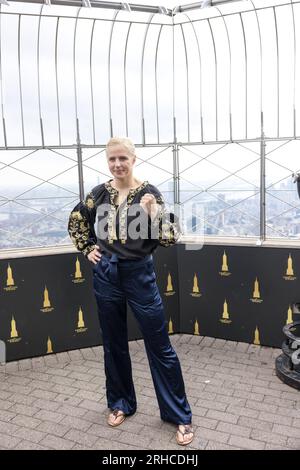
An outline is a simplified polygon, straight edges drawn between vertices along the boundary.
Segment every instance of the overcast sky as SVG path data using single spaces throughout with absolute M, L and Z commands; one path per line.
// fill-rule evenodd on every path
M 37 62 L 39 58 L 41 110 L 46 145 L 58 145 L 58 106 L 60 111 L 61 139 L 63 144 L 74 144 L 76 140 L 75 95 L 76 90 L 81 139 L 84 144 L 93 144 L 93 130 L 90 63 L 90 50 L 93 21 L 80 19 L 77 26 L 75 65 L 77 88 L 74 87 L 73 47 L 75 19 L 61 19 L 57 29 L 57 18 L 42 18 L 40 33 L 40 53 L 37 57 L 38 17 L 21 17 L 20 77 L 18 67 L 18 15 L 1 15 L 2 97 L 8 145 L 22 146 L 21 110 L 24 114 L 25 145 L 41 145 L 41 137 L 39 115 Z M 201 141 L 200 102 L 202 108 L 205 141 L 216 140 L 216 121 L 219 139 L 229 140 L 229 112 L 231 107 L 234 138 L 245 138 L 245 105 L 247 97 L 248 113 L 247 117 L 248 137 L 260 137 L 260 52 L 256 15 L 252 12 L 243 15 L 247 49 L 247 75 L 241 23 L 238 15 L 226 17 L 231 46 L 230 57 L 225 26 L 221 18 L 211 20 L 210 25 L 214 33 L 213 43 L 209 23 L 205 21 L 194 23 L 195 29 L 189 24 L 184 26 L 184 39 L 180 26 L 175 27 L 175 110 L 178 141 L 188 141 L 188 115 L 190 119 L 190 142 Z M 272 9 L 259 12 L 263 50 L 263 109 L 265 117 L 265 135 L 271 137 L 293 136 L 294 64 L 294 42 L 291 9 L 289 5 L 277 9 L 279 74 L 277 78 L 277 55 L 274 16 Z M 112 117 L 115 135 L 125 135 L 125 103 L 124 64 L 125 45 L 128 38 L 126 54 L 126 72 L 127 112 L 129 136 L 137 143 L 141 142 L 142 129 L 141 96 L 141 63 L 143 42 L 147 25 L 132 25 L 128 36 L 128 23 L 115 24 L 112 42 L 110 78 Z M 156 115 L 155 70 L 157 73 L 160 142 L 173 141 L 173 120 L 172 27 L 155 25 L 149 28 L 145 49 L 143 75 L 143 100 L 147 143 L 157 141 Z M 103 144 L 109 137 L 108 49 L 111 27 L 110 21 L 97 21 L 94 30 L 92 53 L 92 72 L 96 142 Z M 299 151 L 297 145 L 289 145 L 280 152 L 274 153 L 274 158 L 294 171 L 298 169 Z M 30 158 L 17 165 L 30 173 L 47 174 L 53 170 L 53 161 L 46 156 L 39 167 L 37 158 Z M 300 35 L 296 35 L 297 46 L 295 103 L 297 116 L 300 112 L 300 69 L 299 65 Z M 223 150 L 223 164 L 232 171 L 235 167 L 232 146 Z M 84 8 L 81 13 L 112 18 L 114 11 Z M 128 21 L 142 19 L 146 22 L 150 14 L 129 14 L 122 12 L 117 17 Z M 273 165 L 267 169 L 274 179 L 289 173 L 281 167 Z M 180 2 L 147 0 L 135 3 L 161 5 L 171 8 Z M 0 172 L 0 186 L 12 182 L 10 169 Z M 258 165 L 247 168 L 247 178 L 257 180 Z M 7 163 L 20 155 L 2 152 L 0 162 Z M 297 32 L 300 26 L 300 9 L 297 3 L 294 8 Z M 251 2 L 238 2 L 229 6 L 235 10 L 238 4 L 251 10 Z M 55 71 L 55 40 L 57 31 L 57 78 Z M 202 14 L 216 16 L 217 9 L 208 9 Z M 157 69 L 155 69 L 155 52 L 159 37 Z M 201 69 L 199 60 L 196 36 L 201 48 Z M 22 174 L 14 173 L 13 183 L 17 184 Z M 4 144 L 3 129 L 0 125 L 0 145 Z M 296 135 L 300 134 L 300 119 L 296 120 Z M 216 118 L 216 79 L 217 77 L 218 113 Z M 20 104 L 20 78 L 23 96 L 22 111 Z M 44 12 L 56 12 L 55 7 L 45 7 Z M 197 172 L 191 171 L 189 178 L 197 180 Z M 271 3 L 262 0 L 254 3 L 261 6 Z M 279 133 L 277 90 L 279 83 Z M 14 11 L 12 7 L 3 7 L 1 11 Z M 188 14 L 191 18 L 200 16 L 199 12 Z M 93 162 L 95 168 L 102 163 L 100 159 Z M 192 156 L 185 155 L 186 162 L 192 162 Z M 214 45 L 216 49 L 217 75 L 215 66 Z M 188 19 L 183 15 L 177 15 L 183 22 Z M 23 11 L 30 10 L 30 6 L 22 5 Z M 71 11 L 65 7 L 60 14 Z M 200 83 L 202 87 L 202 100 L 200 101 Z M 56 86 L 56 77 L 58 81 L 58 98 Z M 58 170 L 65 168 L 62 162 Z M 38 12 L 41 6 L 34 5 Z M 229 90 L 230 73 L 232 82 Z M 245 90 L 247 77 L 247 96 Z

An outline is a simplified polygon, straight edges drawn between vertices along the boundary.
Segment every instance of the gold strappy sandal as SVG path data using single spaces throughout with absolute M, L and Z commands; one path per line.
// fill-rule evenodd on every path
M 107 421 L 108 425 L 114 427 L 118 426 L 123 423 L 126 417 L 125 413 L 121 410 L 117 409 L 113 410 L 109 415 Z
M 182 445 L 186 445 L 190 444 L 193 440 L 194 436 L 194 432 L 193 428 L 191 424 L 181 424 L 183 425 L 179 425 L 176 434 L 176 438 L 177 444 Z M 187 439 L 185 439 L 185 436 L 189 434 L 192 434 L 192 436 Z M 179 438 L 180 434 L 181 435 L 183 439 L 182 442 Z M 180 428 L 181 426 L 185 428 L 184 429 L 183 432 Z

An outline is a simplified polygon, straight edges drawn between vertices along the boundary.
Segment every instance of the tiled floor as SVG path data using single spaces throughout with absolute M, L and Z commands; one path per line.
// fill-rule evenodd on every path
M 130 347 L 134 378 L 138 402 L 138 412 L 116 428 L 106 426 L 107 415 L 102 347 L 90 348 L 9 363 L 0 367 L 0 449 L 151 449 L 158 450 L 179 448 L 175 441 L 175 426 L 161 421 L 143 343 L 141 340 L 130 342 Z M 180 359 L 186 386 L 187 395 L 192 408 L 195 439 L 188 449 L 300 449 L 300 395 L 298 391 L 284 384 L 276 377 L 274 368 L 275 358 L 280 354 L 280 350 L 206 337 L 185 335 L 172 335 L 171 339 Z

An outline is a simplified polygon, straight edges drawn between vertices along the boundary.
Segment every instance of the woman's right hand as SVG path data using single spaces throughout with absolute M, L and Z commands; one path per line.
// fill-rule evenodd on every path
M 92 263 L 96 265 L 99 261 L 100 260 L 102 255 L 101 254 L 99 250 L 99 246 L 97 245 L 96 244 L 94 250 L 90 252 L 87 256 L 88 260 L 92 262 Z

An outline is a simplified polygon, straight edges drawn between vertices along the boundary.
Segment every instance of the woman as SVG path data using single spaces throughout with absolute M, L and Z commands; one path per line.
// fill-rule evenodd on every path
M 186 396 L 179 360 L 170 342 L 166 326 L 162 302 L 155 280 L 152 255 L 158 245 L 168 246 L 175 243 L 179 235 L 179 228 L 174 215 L 166 213 L 161 195 L 157 188 L 146 181 L 142 182 L 133 176 L 133 170 L 136 159 L 134 145 L 128 138 L 111 138 L 107 144 L 106 149 L 108 165 L 113 179 L 92 189 L 84 201 L 79 203 L 73 210 L 70 216 L 68 230 L 74 244 L 93 264 L 94 289 L 103 339 L 107 402 L 111 411 L 107 421 L 110 426 L 117 426 L 136 411 L 136 400 L 128 345 L 126 311 L 126 300 L 130 306 L 142 332 L 161 415 L 161 419 L 177 425 L 176 439 L 178 444 L 187 445 L 193 440 L 192 415 Z

